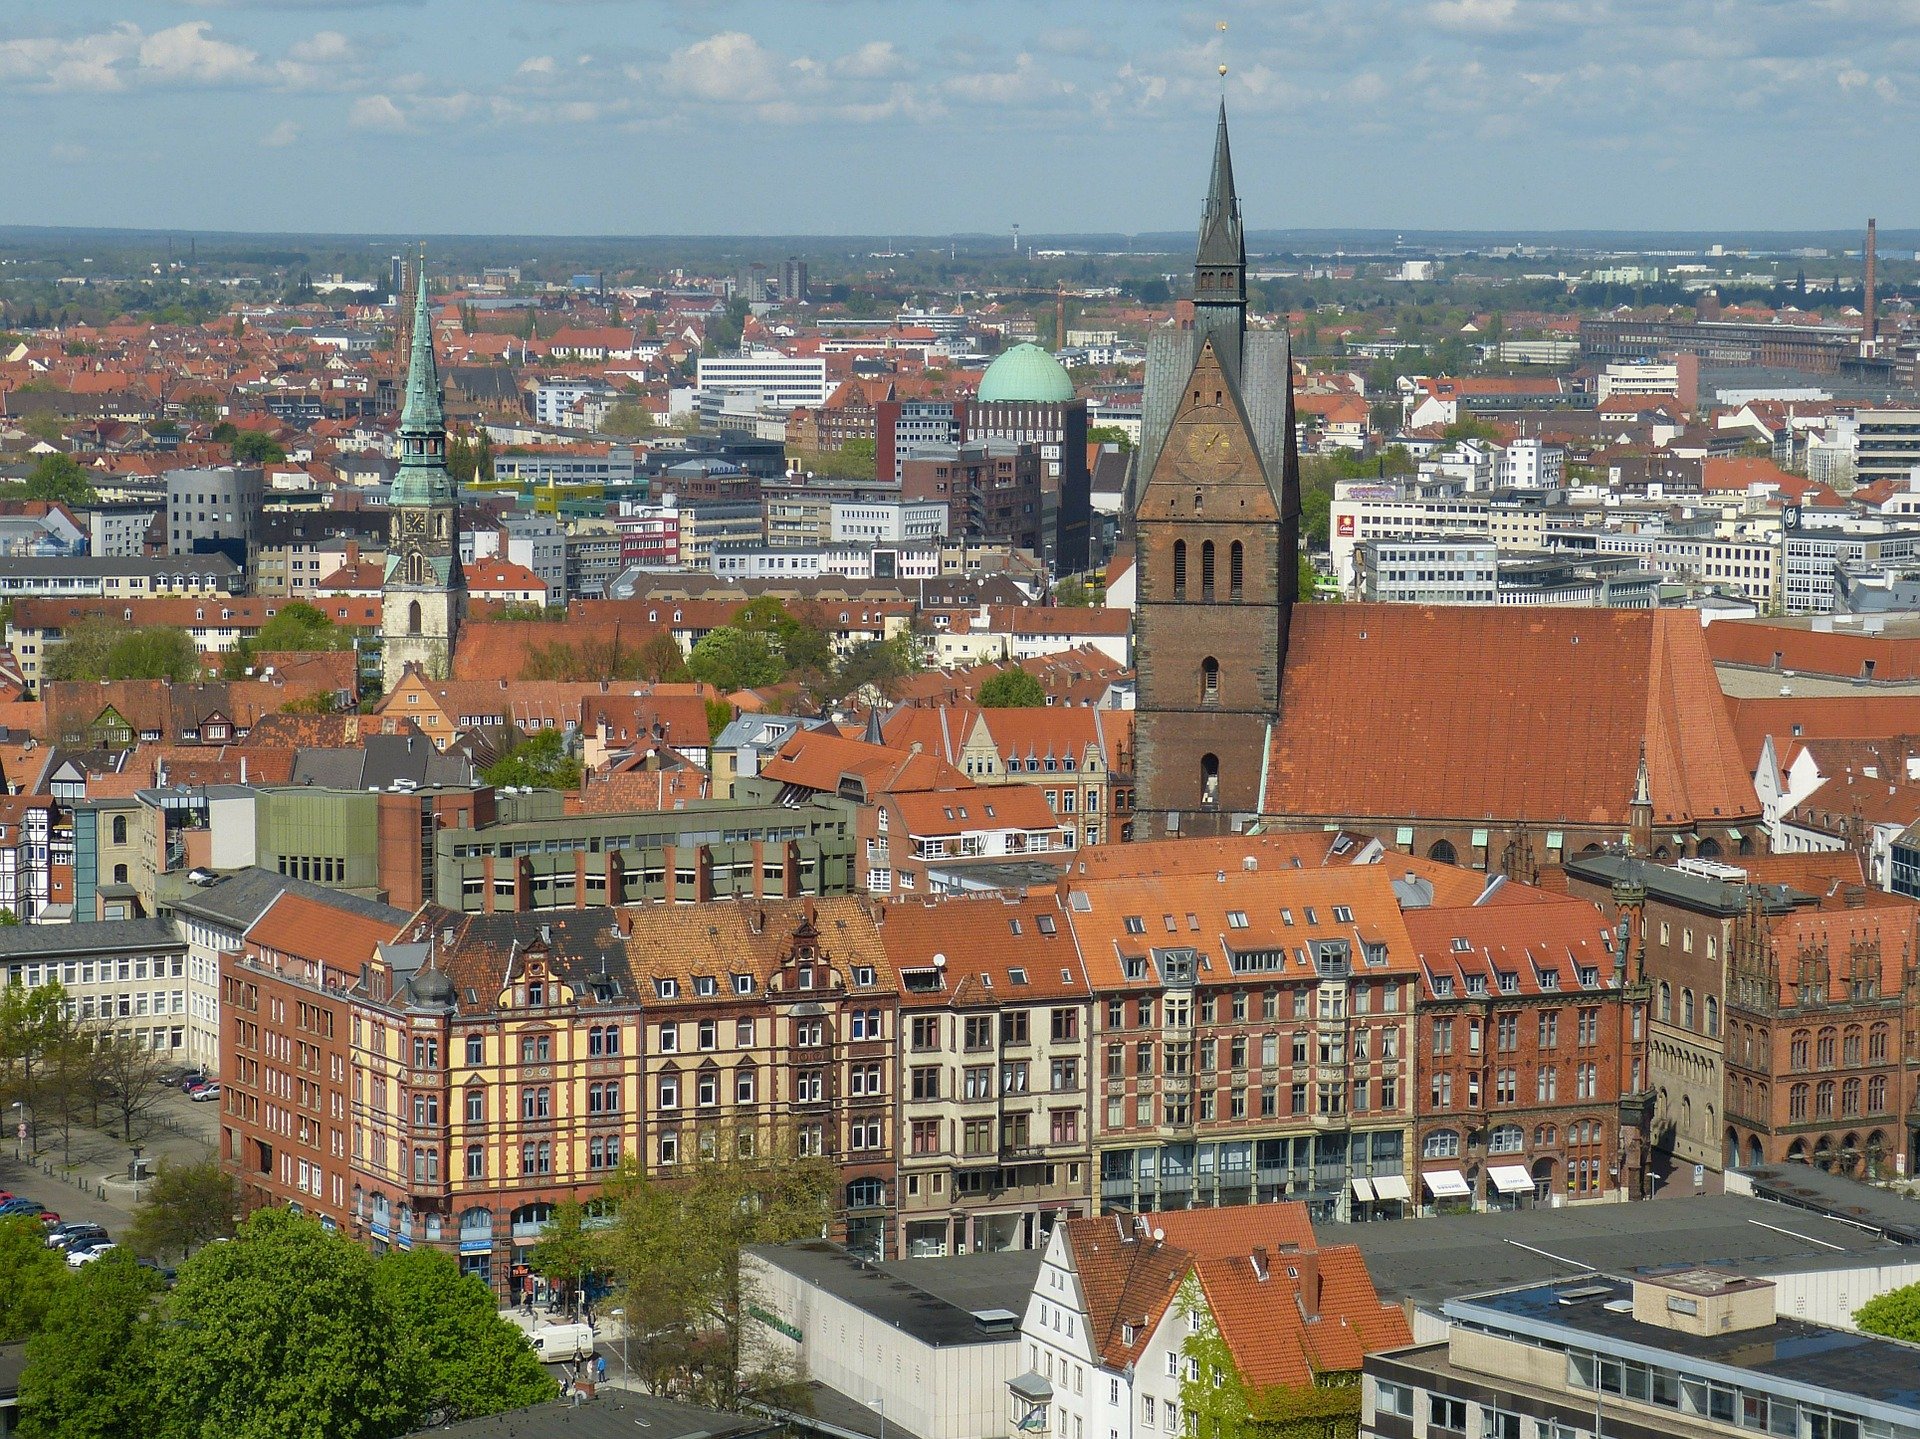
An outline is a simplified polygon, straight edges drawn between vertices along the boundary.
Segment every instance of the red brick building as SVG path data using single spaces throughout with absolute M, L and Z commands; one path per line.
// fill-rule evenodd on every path
M 1648 1153 L 1647 985 L 1628 970 L 1628 954 L 1593 903 L 1507 888 L 1487 902 L 1463 907 L 1409 908 L 1404 919 L 1422 969 L 1416 1034 L 1421 1071 L 1415 1101 L 1422 1182 L 1439 1204 L 1469 1200 L 1497 1205 L 1643 1197 Z
M 1768 914 L 1758 893 L 1735 927 L 1727 995 L 1725 1161 L 1729 1167 L 1749 1167 L 1785 1161 L 1811 1163 L 1835 1173 L 1870 1179 L 1914 1172 L 1920 1097 L 1920 905 L 1863 888 L 1828 896 L 1817 906 L 1782 915 Z

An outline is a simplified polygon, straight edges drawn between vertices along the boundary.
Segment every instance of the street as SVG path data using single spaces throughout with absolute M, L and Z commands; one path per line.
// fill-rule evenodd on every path
M 55 1120 L 39 1124 L 32 1160 L 24 1155 L 25 1146 L 17 1138 L 0 1150 L 0 1188 L 37 1201 L 64 1218 L 101 1223 L 117 1238 L 130 1220 L 144 1186 L 128 1178 L 135 1147 L 122 1140 L 117 1130 L 98 1130 L 74 1124 L 66 1137 Z M 218 1129 L 219 1103 L 194 1103 L 176 1089 L 166 1089 L 144 1120 L 148 1132 L 139 1145 L 140 1155 L 155 1168 L 162 1158 L 184 1163 L 200 1162 L 211 1154 Z M 103 1126 L 115 1117 L 102 1111 Z

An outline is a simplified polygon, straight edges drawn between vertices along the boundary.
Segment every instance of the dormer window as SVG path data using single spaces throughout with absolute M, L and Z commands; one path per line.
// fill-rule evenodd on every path
M 696 996 L 705 997 L 713 997 L 717 991 L 716 980 L 711 976 L 695 976 L 694 981 L 694 988 Z
M 545 987 L 542 981 L 532 981 L 527 986 L 527 1001 L 530 1006 L 542 1006 L 545 1002 L 544 993 Z
M 656 979 L 656 987 L 659 997 L 663 999 L 676 999 L 679 994 L 677 979 L 667 978 Z
M 814 986 L 814 973 L 811 965 L 802 965 L 797 968 L 797 985 L 800 990 L 811 990 Z
M 754 984 L 753 978 L 746 974 L 736 974 L 734 978 L 734 990 L 737 995 L 746 996 L 753 994 Z

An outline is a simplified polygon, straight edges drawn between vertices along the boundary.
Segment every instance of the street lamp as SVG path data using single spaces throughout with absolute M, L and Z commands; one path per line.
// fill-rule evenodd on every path
M 27 1146 L 27 1157 L 31 1156 L 34 1138 L 32 1110 L 25 1100 L 14 1100 L 11 1105 L 11 1109 L 23 1111 L 23 1117 L 18 1123 L 16 1129 L 16 1158 L 22 1158 L 20 1143 L 25 1139 Z
M 884 1391 L 876 1387 L 876 1394 L 874 1399 L 868 1401 L 868 1407 L 877 1408 L 879 1415 L 879 1439 L 886 1439 L 886 1416 Z
M 609 1316 L 620 1320 L 622 1327 L 622 1388 L 631 1388 L 630 1379 L 628 1340 L 629 1331 L 625 1321 L 626 1315 L 624 1308 L 616 1308 L 609 1311 Z

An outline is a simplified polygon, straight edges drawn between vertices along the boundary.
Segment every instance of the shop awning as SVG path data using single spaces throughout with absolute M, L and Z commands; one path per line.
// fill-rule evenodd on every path
M 1409 1202 L 1412 1197 L 1409 1186 L 1404 1177 L 1397 1175 L 1375 1177 L 1373 1181 L 1376 1197 L 1381 1200 Z
M 1351 1186 L 1356 1199 L 1365 1202 L 1371 1202 L 1375 1197 L 1374 1186 L 1368 1178 L 1355 1177 L 1351 1179 Z
M 1489 1177 L 1498 1191 L 1503 1194 L 1517 1194 L 1531 1191 L 1534 1186 L 1531 1175 L 1525 1167 L 1514 1165 L 1490 1165 L 1488 1171 Z
M 1440 1170 L 1423 1173 L 1422 1178 L 1429 1192 L 1437 1199 L 1468 1198 L 1473 1191 L 1460 1170 Z

